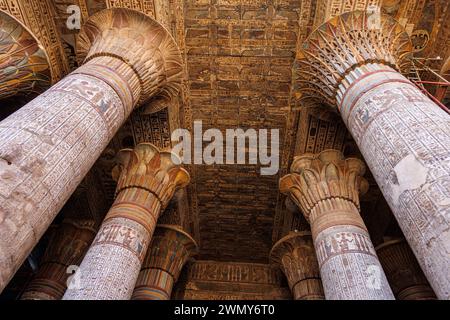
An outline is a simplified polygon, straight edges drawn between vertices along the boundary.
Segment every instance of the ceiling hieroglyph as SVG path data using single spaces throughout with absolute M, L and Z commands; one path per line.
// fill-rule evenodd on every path
M 194 236 L 200 245 L 200 259 L 254 262 L 266 263 L 273 243 L 283 235 L 295 221 L 285 207 L 285 197 L 278 193 L 278 178 L 286 173 L 293 156 L 309 152 L 319 152 L 327 148 L 336 148 L 351 154 L 358 153 L 340 118 L 331 116 L 321 108 L 297 104 L 292 86 L 292 68 L 297 52 L 314 27 L 329 18 L 344 12 L 380 4 L 379 0 L 124 0 L 33 0 L 37 13 L 30 15 L 17 9 L 20 0 L 0 0 L 0 8 L 28 20 L 29 24 L 46 39 L 55 53 L 52 62 L 56 73 L 61 76 L 77 65 L 73 54 L 77 30 L 68 30 L 65 24 L 68 18 L 67 7 L 74 4 L 80 7 L 83 21 L 97 11 L 110 7 L 125 7 L 141 11 L 155 18 L 171 31 L 181 50 L 185 64 L 185 76 L 182 93 L 176 100 L 167 104 L 168 109 L 149 115 L 145 107 L 135 112 L 111 143 L 92 174 L 102 182 L 102 190 L 110 199 L 113 195 L 114 185 L 109 177 L 109 166 L 114 155 L 120 148 L 146 141 L 162 147 L 170 147 L 170 131 L 181 126 L 191 130 L 194 120 L 202 120 L 204 128 L 232 129 L 239 128 L 255 128 L 280 129 L 281 165 L 279 175 L 260 177 L 258 165 L 199 165 L 189 167 L 192 182 L 186 193 L 178 195 L 175 202 L 169 208 L 188 206 L 188 219 L 179 219 Z M 443 57 L 448 56 L 448 42 L 442 47 L 443 39 L 448 39 L 448 0 L 382 0 L 382 10 L 396 17 L 408 30 L 419 47 L 419 55 L 435 55 L 443 52 Z M 375 215 L 380 191 L 373 185 L 374 192 L 362 206 Z M 55 19 L 42 26 L 29 17 L 45 16 L 51 11 L 44 5 L 51 2 Z M 69 60 L 54 58 L 64 50 Z M 377 221 L 372 215 L 369 221 Z

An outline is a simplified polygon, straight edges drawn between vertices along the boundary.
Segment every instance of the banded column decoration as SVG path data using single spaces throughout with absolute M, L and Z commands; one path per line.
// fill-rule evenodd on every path
M 103 222 L 98 233 L 75 275 L 79 281 L 80 286 L 67 289 L 63 299 L 68 300 L 130 300 L 160 213 L 167 205 L 177 189 L 184 187 L 189 183 L 189 174 L 178 165 L 174 163 L 173 159 L 181 163 L 175 154 L 160 151 L 154 146 L 148 143 L 143 143 L 136 146 L 134 150 L 129 149 L 123 150 L 117 155 L 118 165 L 114 168 L 113 176 L 118 182 L 115 201 Z
M 322 300 L 325 298 L 320 277 L 320 273 L 313 242 L 311 232 L 305 231 L 297 232 L 291 232 L 278 241 L 273 247 L 270 254 L 271 261 L 282 269 L 287 278 L 289 286 L 293 294 L 294 300 Z
M 49 65 L 49 59 L 45 50 L 38 40 L 27 27 L 4 11 L 0 11 L 0 100 L 20 94 L 41 93 L 51 85 L 51 73 Z
M 182 269 L 189 258 L 196 254 L 198 249 L 195 240 L 178 226 L 172 225 L 158 225 L 156 229 L 137 281 L 131 300 L 169 300 L 171 296 L 172 290 L 174 285 L 177 281 Z
M 60 300 L 63 296 L 67 288 L 67 282 L 73 271 L 71 266 L 75 267 L 80 265 L 81 261 L 92 242 L 96 234 L 95 223 L 93 220 L 85 219 L 66 219 L 58 228 L 50 240 L 37 273 L 21 297 L 21 300 Z
M 312 236 L 319 266 L 326 299 L 331 300 L 386 300 L 394 298 L 375 251 L 366 227 L 360 215 L 359 192 L 366 192 L 368 183 L 362 177 L 365 172 L 365 166 L 361 160 L 354 158 L 345 159 L 341 152 L 337 150 L 326 150 L 317 155 L 308 154 L 295 158 L 290 174 L 282 178 L 280 182 L 280 192 L 290 195 L 291 199 L 299 206 L 311 226 Z
M 407 242 L 403 239 L 395 239 L 386 242 L 378 246 L 376 250 L 382 265 L 395 296 L 399 300 L 435 300 L 436 296 L 427 280 Z
M 324 103 L 337 109 L 356 142 L 414 253 L 438 297 L 442 299 L 450 299 L 450 210 L 450 116 L 429 99 L 411 82 L 398 72 L 408 69 L 410 53 L 412 49 L 411 41 L 402 26 L 388 15 L 370 14 L 362 12 L 351 12 L 331 19 L 312 33 L 297 56 L 295 70 L 297 98 L 302 102 Z
M 78 42 L 79 56 L 84 64 L 44 93 L 4 120 L 0 122 L 0 227 L 0 292 L 20 266 L 65 203 L 134 108 L 154 96 L 172 96 L 177 94 L 182 75 L 182 60 L 175 42 L 169 33 L 156 22 L 144 14 L 128 9 L 109 9 L 95 14 L 84 26 L 80 32 Z

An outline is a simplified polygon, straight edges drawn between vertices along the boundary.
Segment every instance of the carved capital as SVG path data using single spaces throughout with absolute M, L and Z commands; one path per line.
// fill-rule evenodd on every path
M 288 280 L 289 285 L 294 295 L 294 299 L 324 299 L 324 295 L 320 277 L 320 272 L 317 260 L 311 233 L 306 231 L 302 232 L 291 232 L 286 236 L 277 242 L 273 247 L 270 254 L 271 261 L 283 270 Z
M 437 298 L 416 259 L 411 249 L 405 239 L 395 239 L 386 242 L 377 247 L 376 251 L 384 271 L 395 296 L 400 300 L 433 300 Z
M 402 26 L 390 16 L 376 12 L 370 13 L 362 11 L 354 11 L 334 17 L 316 29 L 310 36 L 303 45 L 303 49 L 298 52 L 294 68 L 297 98 L 304 101 L 310 100 L 324 103 L 330 106 L 336 106 L 336 99 L 339 87 L 348 75 L 359 76 L 354 71 L 355 67 L 371 63 L 378 63 L 390 66 L 398 71 L 405 71 L 409 69 L 412 50 L 412 44 L 408 34 Z
M 179 227 L 174 225 L 158 225 L 154 234 L 136 284 L 132 299 L 135 300 L 162 300 L 170 299 L 171 293 L 174 285 L 177 281 L 183 267 L 190 257 L 195 256 L 198 252 L 198 248 L 196 243 L 193 238 Z
M 171 97 L 176 95 L 179 91 L 182 78 L 182 60 L 180 52 L 175 41 L 169 32 L 162 25 L 143 13 L 129 9 L 119 8 L 111 8 L 100 12 L 92 16 L 83 27 L 78 37 L 77 44 L 77 55 L 80 62 L 85 63 L 97 57 L 111 57 L 119 59 L 130 67 L 135 73 L 139 80 L 140 94 L 138 94 L 138 104 L 142 104 L 153 96 L 164 96 Z
M 53 261 L 67 266 L 74 265 L 78 265 L 81 261 L 81 259 L 86 252 L 97 232 L 95 225 L 95 221 L 91 219 L 75 219 L 65 219 L 59 228 L 59 229 L 52 238 L 43 258 L 43 261 Z
M 158 225 L 155 230 L 147 255 L 144 261 L 142 269 L 160 269 L 165 271 L 171 275 L 176 282 L 184 265 L 190 257 L 197 255 L 198 248 L 195 240 L 178 226 L 172 225 Z
M 20 22 L 5 12 L 0 11 L 0 100 L 19 94 L 41 93 L 51 85 L 51 75 L 49 63 L 49 59 L 45 50 L 42 46 L 37 38 L 33 35 L 31 31 Z
M 363 162 L 356 158 L 349 158 L 345 159 L 341 151 L 335 150 L 326 150 L 316 155 L 308 154 L 301 156 L 295 158 L 291 168 L 292 173 L 287 175 L 280 180 L 280 191 L 290 196 L 293 201 L 300 207 L 309 222 L 311 212 L 320 202 L 332 199 L 340 199 L 349 201 L 355 205 L 358 209 L 360 208 L 359 197 L 359 192 L 363 193 L 367 191 L 368 185 L 367 181 L 362 177 L 365 172 L 365 166 Z
M 184 187 L 189 183 L 190 179 L 188 172 L 173 161 L 175 159 L 177 163 L 181 163 L 177 156 L 171 152 L 161 151 L 155 146 L 149 143 L 143 143 L 138 145 L 133 149 L 129 149 L 121 150 L 117 156 L 117 165 L 113 170 L 113 177 L 118 183 L 116 191 L 116 197 L 121 192 L 127 189 L 134 188 L 142 189 L 151 193 L 156 196 L 163 208 L 165 208 L 177 189 Z
M 22 296 L 21 300 L 58 300 L 62 298 L 67 288 L 67 280 L 70 274 L 68 268 L 71 266 L 78 266 L 81 262 L 96 234 L 95 221 L 90 219 L 65 219 L 59 228 L 55 232 L 51 238 L 48 246 L 42 259 L 38 272 Z

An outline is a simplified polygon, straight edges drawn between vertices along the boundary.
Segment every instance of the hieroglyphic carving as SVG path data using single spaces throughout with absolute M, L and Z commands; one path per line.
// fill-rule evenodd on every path
M 159 224 L 156 229 L 154 234 L 140 273 L 133 293 L 132 300 L 166 300 L 170 299 L 174 283 L 176 283 L 183 267 L 189 258 L 196 254 L 198 249 L 194 239 L 179 227 L 174 225 L 165 225 Z
M 154 94 L 176 94 L 181 70 L 179 56 L 176 46 L 169 34 L 151 18 L 137 12 L 123 9 L 111 9 L 94 16 L 86 25 L 80 36 L 80 54 L 85 57 L 85 64 L 46 92 L 0 123 L 0 175 L 3 181 L 0 187 L 0 211 L 4 217 L 0 222 L 1 247 L 0 264 L 0 289 L 4 286 L 20 265 L 64 204 L 138 102 L 147 100 Z M 136 50 L 127 50 L 130 46 Z
M 198 261 L 189 267 L 188 273 L 186 277 L 190 280 L 215 281 L 224 282 L 232 282 L 251 283 L 266 284 L 281 285 L 282 283 L 283 276 L 279 270 L 272 268 L 267 265 L 244 263 L 235 263 L 231 264 L 227 263 L 221 263 L 209 261 Z
M 320 278 L 320 272 L 312 237 L 309 231 L 291 232 L 275 244 L 271 251 L 271 260 L 283 270 L 288 280 L 289 285 L 293 293 L 294 299 L 299 300 L 323 300 L 324 296 L 322 284 Z
M 395 296 L 399 300 L 435 300 L 436 296 L 419 265 L 413 253 L 405 239 L 392 239 L 385 242 L 376 248 L 377 253 Z
M 209 299 L 226 300 L 237 299 L 242 300 L 293 299 L 290 290 L 286 286 L 283 274 L 278 268 L 274 268 L 268 265 L 261 264 L 239 263 L 229 263 L 210 261 L 197 261 L 187 265 L 174 291 L 173 299 Z
M 41 93 L 50 86 L 51 82 L 49 59 L 45 50 L 40 44 L 39 40 L 33 36 L 31 32 L 17 20 L 0 10 L 0 100 L 17 95 L 25 95 L 33 93 Z
M 381 15 L 381 28 L 370 28 L 368 14 L 357 12 L 333 19 L 319 28 L 309 39 L 300 55 L 299 65 L 307 69 L 298 70 L 298 89 L 303 92 L 303 97 L 314 100 L 313 93 L 339 109 L 343 120 L 355 140 L 406 237 L 439 298 L 448 298 L 450 294 L 449 256 L 448 240 L 450 232 L 450 222 L 447 216 L 450 190 L 449 180 L 450 148 L 450 135 L 442 129 L 450 126 L 450 120 L 447 114 L 439 108 L 414 85 L 397 71 L 408 65 L 408 54 L 412 49 L 411 42 L 403 27 L 388 16 Z M 390 31 L 396 38 L 389 41 L 382 30 Z M 319 58 L 327 52 L 327 59 Z M 347 39 L 351 33 L 353 39 Z
M 151 17 L 155 17 L 155 15 L 154 0 L 144 0 L 140 1 L 130 0 L 106 0 L 106 7 L 109 8 L 126 8 L 136 10 L 141 12 Z
M 318 0 L 317 9 L 315 17 L 315 21 L 314 25 L 317 26 L 332 18 L 340 15 L 347 12 L 356 11 L 363 11 L 372 8 L 376 7 L 380 7 L 382 0 Z
M 121 101 L 115 92 L 101 80 L 79 74 L 67 78 L 0 123 L 0 144 L 2 187 L 0 191 L 1 200 L 0 210 L 8 223 L 1 226 L 4 247 L 1 250 L 1 284 L 7 282 L 11 272 L 21 264 L 24 258 L 41 236 L 90 167 L 95 162 L 98 151 L 105 147 L 110 137 L 103 115 L 115 115 L 118 122 L 123 118 Z M 91 93 L 98 93 L 94 101 L 85 100 L 87 86 Z M 18 146 L 29 146 L 25 152 Z M 24 241 L 14 241 L 18 236 Z M 17 226 L 10 230 L 11 225 Z M 14 261 L 13 265 L 8 261 Z
M 447 267 L 449 259 L 448 254 L 449 250 L 447 245 L 450 232 L 450 223 L 447 217 L 450 188 L 449 180 L 450 164 L 450 134 L 444 129 L 450 126 L 449 116 L 424 95 L 405 78 L 386 66 L 379 65 L 370 67 L 359 67 L 358 73 L 362 75 L 360 80 L 352 85 L 341 104 L 342 115 L 360 148 L 362 153 L 407 239 L 438 296 L 445 297 L 450 294 L 449 271 Z M 374 68 L 380 72 L 373 73 Z
M 280 190 L 284 193 L 289 194 L 291 198 L 299 207 L 310 224 L 325 294 L 327 299 L 394 299 L 393 295 L 375 252 L 366 227 L 359 213 L 360 204 L 359 193 L 367 191 L 367 183 L 362 177 L 365 171 L 365 166 L 359 159 L 353 158 L 345 159 L 341 151 L 335 150 L 326 150 L 317 155 L 306 154 L 295 158 L 290 174 L 282 178 L 280 182 Z
M 144 142 L 149 142 L 161 148 L 170 148 L 172 143 L 171 140 L 171 135 L 169 123 L 169 113 L 167 109 L 162 110 L 156 113 L 150 114 L 143 114 L 140 108 L 132 113 L 130 121 L 131 121 L 131 126 L 135 143 L 136 144 Z
M 154 146 L 150 144 L 139 144 L 133 149 L 122 150 L 117 157 L 118 163 L 113 172 L 113 177 L 118 180 L 115 202 L 105 218 L 95 239 L 77 271 L 80 281 L 79 287 L 69 288 L 64 296 L 65 300 L 105 300 L 130 299 L 143 262 L 160 213 L 167 205 L 177 189 L 186 186 L 189 181 L 189 177 L 186 171 L 172 161 L 174 155 L 168 152 L 161 152 Z

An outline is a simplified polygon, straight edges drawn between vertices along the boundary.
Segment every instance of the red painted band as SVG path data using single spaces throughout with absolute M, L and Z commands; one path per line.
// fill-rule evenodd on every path
M 374 74 L 385 72 L 390 73 L 394 73 L 398 74 L 398 72 L 394 70 L 390 69 L 380 69 L 382 70 L 378 70 L 367 73 L 362 76 L 352 83 L 347 89 L 342 98 L 339 108 L 340 111 L 342 107 L 342 104 L 344 101 L 346 97 L 348 92 L 358 83 L 369 76 L 373 75 Z

